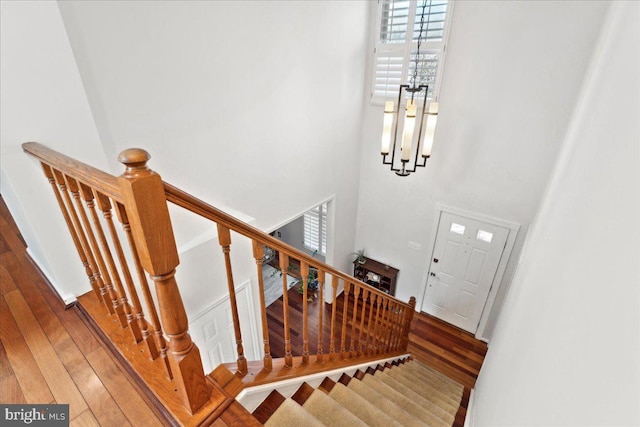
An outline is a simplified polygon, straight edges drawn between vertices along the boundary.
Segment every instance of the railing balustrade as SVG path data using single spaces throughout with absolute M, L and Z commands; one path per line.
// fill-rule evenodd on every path
M 93 292 L 109 316 L 113 316 L 122 329 L 129 328 L 132 342 L 143 344 L 149 359 L 162 358 L 167 381 L 173 381 L 186 409 L 194 414 L 209 401 L 212 390 L 205 377 L 198 347 L 192 341 L 188 332 L 188 321 L 175 275 L 179 262 L 167 206 L 170 202 L 215 223 L 224 260 L 236 345 L 236 372 L 244 377 L 256 363 L 245 359 L 231 261 L 231 230 L 251 241 L 257 272 L 257 286 L 260 293 L 260 315 L 264 357 L 260 366 L 261 372 L 270 373 L 276 369 L 292 372 L 301 367 L 323 369 L 405 351 L 408 343 L 408 333 L 416 299 L 404 303 L 304 253 L 161 180 L 160 176 L 147 167 L 148 153 L 138 149 L 125 150 L 118 159 L 127 167 L 120 177 L 112 176 L 36 143 L 24 143 L 22 149 L 39 160 L 52 189 Z M 284 348 L 279 350 L 284 356 L 277 364 L 272 356 L 262 274 L 264 246 L 277 252 L 283 287 L 283 324 Z M 299 354 L 293 353 L 287 277 L 292 261 L 298 265 L 302 286 L 302 346 Z M 318 329 L 309 331 L 309 271 L 313 271 L 318 295 Z M 123 246 L 113 219 L 114 211 L 128 244 Z M 156 306 L 147 275 L 155 286 Z M 331 310 L 324 317 L 326 303 Z M 318 339 L 315 353 L 310 350 Z

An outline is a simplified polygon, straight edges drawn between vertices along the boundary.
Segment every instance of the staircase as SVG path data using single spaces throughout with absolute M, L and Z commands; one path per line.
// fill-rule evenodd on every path
M 401 301 L 304 253 L 165 182 L 146 165 L 151 155 L 140 149 L 125 150 L 119 157 L 126 170 L 118 178 L 34 142 L 23 144 L 23 150 L 38 160 L 50 185 L 88 281 L 87 293 L 78 297 L 78 308 L 91 326 L 138 381 L 148 397 L 163 413 L 169 423 L 182 426 L 283 425 L 378 425 L 415 425 L 452 426 L 463 397 L 463 387 L 417 361 L 399 361 L 406 356 L 416 300 Z M 180 264 L 167 203 L 212 222 L 222 251 L 217 254 L 226 274 L 236 362 L 218 365 L 209 375 L 204 372 L 199 350 L 189 335 L 189 323 L 176 273 Z M 256 266 L 255 282 L 263 344 L 261 361 L 246 359 L 240 323 L 248 320 L 239 315 L 231 255 L 233 241 L 244 241 Z M 279 357 L 272 356 L 262 270 L 265 247 L 277 253 L 283 282 L 282 342 L 276 343 Z M 252 414 L 235 399 L 250 388 L 261 387 L 278 390 L 277 382 L 295 381 L 294 389 L 310 376 L 317 376 L 316 391 L 308 383 L 291 395 L 275 392 Z M 291 262 L 297 266 L 302 280 L 302 313 L 289 307 L 287 275 Z M 318 318 L 309 322 L 308 271 L 317 271 Z M 336 377 L 346 371 L 356 373 L 352 376 Z
M 283 427 L 314 426 L 420 426 L 449 427 L 453 425 L 463 396 L 463 386 L 416 360 L 407 360 L 367 369 L 366 373 L 358 370 L 353 377 L 343 374 L 336 382 L 328 377 L 315 389 L 305 382 L 291 397 L 286 398 L 277 390 L 273 391 L 253 413 L 257 420 L 266 426 Z

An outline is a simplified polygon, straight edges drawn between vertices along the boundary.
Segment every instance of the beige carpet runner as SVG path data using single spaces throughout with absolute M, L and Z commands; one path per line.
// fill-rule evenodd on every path
M 352 378 L 344 376 L 337 383 L 327 379 L 321 386 L 314 390 L 306 384 L 291 398 L 284 400 L 275 412 L 266 420 L 265 425 L 275 427 L 330 426 L 419 426 L 452 427 L 463 395 L 463 387 L 459 384 L 429 367 L 415 360 L 396 365 L 387 365 L 383 368 L 371 369 L 364 375 L 361 371 Z M 300 392 L 306 386 L 306 391 Z

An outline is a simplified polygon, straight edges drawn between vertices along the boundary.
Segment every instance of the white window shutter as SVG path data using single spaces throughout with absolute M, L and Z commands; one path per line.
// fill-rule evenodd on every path
M 373 103 L 380 103 L 387 99 L 397 98 L 400 84 L 411 84 L 416 64 L 417 42 L 420 32 L 420 23 L 423 4 L 425 12 L 423 34 L 418 61 L 418 73 L 415 85 L 429 85 L 428 99 L 437 98 L 441 73 L 443 68 L 445 44 L 448 32 L 448 20 L 451 10 L 452 0 L 379 0 L 378 29 L 374 54 L 374 66 L 372 78 L 371 99 Z
M 326 221 L 327 207 L 326 203 L 323 203 L 306 212 L 305 212 L 303 220 L 304 247 L 309 250 L 316 251 L 322 255 L 326 255 Z
M 377 47 L 374 57 L 374 71 L 373 96 L 377 98 L 392 98 L 398 94 L 398 90 L 404 79 L 405 59 L 405 47 L 402 45 L 387 45 Z

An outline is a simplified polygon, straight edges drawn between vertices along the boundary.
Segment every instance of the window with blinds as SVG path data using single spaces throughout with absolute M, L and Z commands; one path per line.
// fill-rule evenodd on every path
M 443 66 L 445 47 L 452 4 L 452 0 L 378 0 L 378 17 L 371 96 L 372 103 L 381 103 L 386 99 L 397 98 L 400 84 L 411 84 L 416 66 L 417 43 L 420 32 L 421 15 L 424 7 L 423 37 L 420 49 L 420 56 L 417 62 L 418 71 L 415 85 L 429 85 L 428 99 L 437 100 L 439 82 Z
M 308 211 L 304 215 L 304 247 L 309 250 L 315 251 L 324 256 L 326 255 L 326 239 L 327 231 L 326 227 L 327 219 L 327 204 L 326 202 Z

